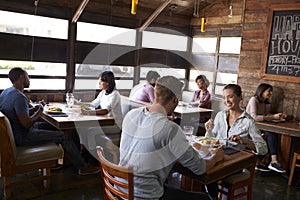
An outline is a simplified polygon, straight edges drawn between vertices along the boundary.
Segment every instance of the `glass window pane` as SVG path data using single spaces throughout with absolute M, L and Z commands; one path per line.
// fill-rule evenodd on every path
M 240 54 L 241 41 L 241 37 L 221 37 L 220 44 L 220 53 L 225 53 Z
M 215 56 L 213 55 L 214 56 L 202 55 L 196 54 L 192 54 L 192 62 L 193 66 L 199 70 L 204 70 L 202 69 L 210 70 L 208 69 L 213 70 L 215 65 Z
M 215 88 L 215 93 L 216 95 L 220 95 L 223 96 L 223 90 L 224 86 L 222 86 L 216 85 Z
M 190 70 L 190 75 L 189 86 L 188 90 L 193 91 L 194 91 L 199 89 L 196 83 L 195 82 L 196 77 L 199 75 L 205 75 L 210 82 L 211 83 L 212 83 L 213 79 L 213 72 L 209 71 L 194 70 Z M 212 86 L 211 88 L 211 85 L 208 88 L 208 89 L 211 93 Z
M 192 48 L 192 52 L 195 53 L 215 53 L 216 49 L 217 39 L 216 37 L 211 37 L 213 38 L 206 37 L 208 38 L 193 38 Z
M 0 74 L 8 74 L 8 73 L 12 68 L 16 67 L 20 67 L 24 69 L 28 72 L 29 75 L 36 75 L 55 76 L 66 76 L 66 64 L 62 63 L 52 63 L 40 62 L 20 61 L 14 61 L 0 60 Z
M 223 84 L 231 84 L 229 83 L 236 84 L 237 82 L 237 74 L 228 73 L 224 73 L 218 72 L 217 74 L 217 78 L 216 83 Z
M 99 89 L 99 83 L 98 79 L 92 79 L 86 80 L 88 79 L 75 79 L 75 90 L 86 90 L 95 89 Z M 116 89 L 132 89 L 133 85 L 133 80 L 125 80 L 119 79 L 121 80 L 116 80 Z
M 74 88 L 76 90 L 86 90 L 95 89 L 99 89 L 99 83 L 98 79 L 92 79 L 94 80 L 88 79 L 89 80 L 85 79 L 75 79 Z
M 104 65 L 99 65 L 81 64 L 76 64 L 76 76 L 79 77 L 89 76 L 90 77 L 96 77 L 98 78 L 101 72 L 106 71 L 112 71 L 116 77 L 133 77 L 134 75 L 134 67 L 130 66 L 122 66 Z
M 10 78 L 0 78 L 0 82 L 1 82 L 0 86 L 0 90 L 2 90 L 12 86 L 12 84 L 10 80 L 8 79 Z
M 65 79 L 40 79 L 30 78 L 30 90 L 64 90 L 65 88 Z
M 237 74 L 239 62 L 239 58 L 238 57 L 228 56 L 221 56 L 219 57 L 218 70 L 227 71 L 236 72 Z
M 67 20 L 44 17 L 33 15 L 17 13 L 4 11 L 0 11 L 0 32 L 25 35 L 36 36 L 47 37 L 52 38 L 67 39 L 68 35 L 68 22 Z
M 125 80 L 119 79 L 121 80 L 116 80 L 116 89 L 132 89 L 133 87 L 133 80 Z
M 187 50 L 187 39 L 189 39 L 185 36 L 174 35 L 170 34 L 161 33 L 145 31 L 143 32 L 142 47 L 164 49 L 172 50 L 185 51 Z
M 134 29 L 123 28 L 110 26 L 80 22 L 78 22 L 77 25 L 77 40 L 82 41 L 94 42 L 101 43 L 114 44 L 131 46 L 135 46 L 135 44 L 136 30 Z
M 140 76 L 141 78 L 145 78 L 149 70 L 156 71 L 160 74 L 161 78 L 163 76 L 171 75 L 177 78 L 181 79 L 185 78 L 185 69 L 168 68 L 163 68 L 147 67 L 141 67 Z

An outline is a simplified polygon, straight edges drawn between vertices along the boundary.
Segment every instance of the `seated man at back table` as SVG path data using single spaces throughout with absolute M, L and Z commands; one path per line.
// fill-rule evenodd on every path
M 124 166 L 132 166 L 134 170 L 134 195 L 135 199 L 160 199 L 162 198 L 167 199 L 163 192 L 171 188 L 163 186 L 172 168 L 177 161 L 198 175 L 202 174 L 215 165 L 215 163 L 223 159 L 223 150 L 219 149 L 214 152 L 211 157 L 204 159 L 190 145 L 185 135 L 180 127 L 175 123 L 166 117 L 172 114 L 178 103 L 183 87 L 183 83 L 173 76 L 166 76 L 157 80 L 155 91 L 155 99 L 153 104 L 147 107 L 143 107 L 131 110 L 124 118 L 121 138 L 120 151 L 120 160 L 119 165 Z M 172 191 L 177 194 L 176 199 L 200 199 L 207 194 L 199 193 L 190 193 L 180 190 Z
M 4 90 L 0 96 L 0 108 L 1 112 L 7 116 L 11 124 L 14 136 L 15 142 L 17 146 L 22 146 L 40 144 L 52 142 L 59 143 L 62 145 L 66 153 L 71 159 L 74 165 L 78 170 L 79 175 L 95 174 L 101 171 L 100 170 L 99 166 L 88 165 L 81 156 L 78 148 L 72 140 L 63 132 L 56 130 L 49 124 L 45 122 L 38 122 L 40 116 L 43 111 L 41 104 L 32 109 L 33 114 L 31 116 L 27 97 L 23 94 L 24 88 L 30 87 L 30 82 L 29 77 L 27 72 L 21 68 L 14 68 L 10 70 L 8 77 L 12 81 L 13 86 Z
M 133 100 L 141 101 L 149 103 L 153 103 L 154 99 L 154 89 L 156 81 L 160 76 L 157 71 L 149 71 L 146 76 L 147 83 L 140 84 L 134 87 L 131 91 L 129 98 Z

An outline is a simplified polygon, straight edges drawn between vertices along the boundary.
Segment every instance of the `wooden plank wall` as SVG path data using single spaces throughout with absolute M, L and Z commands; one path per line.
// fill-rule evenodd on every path
M 278 107 L 277 111 L 286 113 L 295 117 L 300 118 L 300 78 L 298 83 L 293 83 L 278 81 L 273 81 L 261 79 L 260 74 L 262 51 L 266 30 L 267 17 L 270 4 L 281 4 L 286 3 L 290 4 L 299 3 L 300 1 L 294 0 L 282 1 L 284 0 L 246 0 L 242 36 L 242 43 L 238 76 L 238 83 L 243 89 L 244 95 L 243 104 L 246 105 L 250 98 L 253 95 L 256 88 L 259 83 L 268 83 L 274 86 L 275 90 L 273 94 L 273 99 L 282 99 L 282 105 Z

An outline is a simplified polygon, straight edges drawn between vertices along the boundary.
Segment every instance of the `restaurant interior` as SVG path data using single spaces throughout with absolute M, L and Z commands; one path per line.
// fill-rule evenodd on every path
M 199 185 L 223 179 L 229 169 L 234 173 L 246 168 L 250 169 L 250 177 L 242 187 L 249 191 L 253 199 L 299 199 L 300 174 L 292 159 L 300 159 L 299 139 L 300 135 L 300 78 L 299 37 L 300 1 L 293 0 L 131 0 L 0 0 L 0 92 L 12 85 L 6 76 L 12 67 L 21 67 L 28 72 L 30 79 L 30 88 L 25 88 L 25 94 L 32 103 L 44 102 L 65 104 L 66 94 L 72 92 L 77 100 L 85 102 L 91 101 L 99 94 L 98 79 L 102 71 L 109 70 L 113 72 L 116 78 L 116 88 L 122 97 L 122 113 L 124 117 L 129 110 L 148 104 L 128 100 L 131 90 L 135 85 L 146 82 L 146 74 L 151 70 L 157 71 L 161 76 L 172 75 L 185 83 L 180 102 L 182 107 L 175 112 L 189 123 L 191 117 L 182 110 L 191 108 L 184 103 L 189 103 L 197 87 L 194 79 L 200 74 L 205 75 L 210 82 L 208 89 L 211 95 L 212 103 L 210 111 L 212 118 L 225 107 L 223 101 L 223 87 L 228 84 L 238 84 L 242 89 L 242 101 L 240 105 L 244 110 L 259 83 L 267 83 L 273 86 L 272 103 L 268 109 L 272 113 L 283 113 L 287 115 L 287 120 L 283 122 L 273 121 L 269 123 L 258 122 L 257 127 L 262 130 L 275 132 L 278 136 L 280 143 L 279 161 L 287 173 L 254 171 L 256 157 L 250 152 L 239 152 L 247 154 L 248 161 L 234 154 L 227 159 L 234 159 L 239 164 L 225 166 L 224 170 L 208 173 L 206 177 L 199 177 L 174 169 L 168 178 L 168 183 L 185 190 L 200 191 L 204 189 Z M 14 156 L 14 143 L 10 144 L 11 139 L 0 141 L 0 199 L 52 199 L 93 200 L 104 199 L 104 193 L 101 173 L 96 175 L 79 176 L 69 160 L 64 157 L 62 169 L 50 170 L 49 166 L 53 166 L 53 161 L 39 165 L 28 167 L 24 170 L 15 166 L 10 156 Z M 79 119 L 82 115 L 72 114 L 79 122 L 70 122 L 70 115 L 66 124 L 63 117 L 49 117 L 46 113 L 43 119 L 58 129 L 69 132 L 77 143 L 76 127 L 90 126 L 91 119 Z M 26 179 L 42 174 L 42 169 L 46 166 L 46 179 L 51 183 L 46 190 L 41 183 L 25 182 L 16 188 L 12 183 L 10 198 L 5 193 L 5 184 L 11 181 L 4 178 L 8 172 L 12 177 L 12 181 Z M 0 117 L 1 139 L 10 129 L 1 112 Z M 111 118 L 104 116 L 96 119 L 101 126 L 110 126 L 113 122 Z M 120 140 L 120 132 L 113 132 L 108 136 L 118 147 Z M 205 131 L 202 126 L 194 125 L 194 135 L 203 135 Z M 97 164 L 95 145 L 92 148 L 96 156 L 89 158 Z M 11 173 L 13 168 L 22 173 Z M 189 179 L 183 184 L 183 176 Z M 28 172 L 29 167 L 37 169 Z M 238 199 L 249 199 L 244 196 Z

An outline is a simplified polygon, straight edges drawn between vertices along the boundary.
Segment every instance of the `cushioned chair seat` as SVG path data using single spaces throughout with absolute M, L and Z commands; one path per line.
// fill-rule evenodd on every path
M 38 145 L 30 146 L 30 148 L 29 148 L 25 146 L 19 146 L 16 150 L 16 165 L 22 165 L 35 163 L 45 161 L 54 160 L 61 156 L 61 150 L 59 146 L 54 143 L 49 143 L 47 144 Z
M 10 123 L 7 117 L 1 112 L 0 113 L 0 175 L 3 181 L 4 189 L 4 196 L 8 199 L 11 195 L 11 189 L 19 185 L 27 184 L 35 182 L 39 182 L 43 181 L 44 187 L 48 189 L 50 186 L 50 177 L 51 175 L 50 168 L 56 166 L 59 160 L 63 158 L 63 149 L 55 143 L 51 143 L 38 145 L 22 146 L 16 146 L 13 134 Z M 29 177 L 24 178 L 20 180 L 11 178 L 15 175 L 39 170 L 42 169 L 43 173 L 39 174 L 39 176 Z

